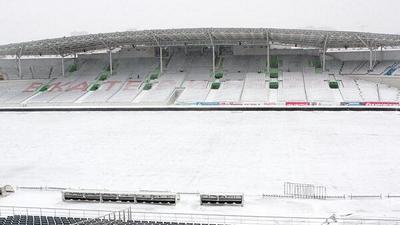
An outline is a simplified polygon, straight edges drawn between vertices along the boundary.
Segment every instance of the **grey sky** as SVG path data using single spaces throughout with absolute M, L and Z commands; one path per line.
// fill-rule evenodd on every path
M 246 0 L 116 0 L 0 0 L 0 24 L 1 28 L 0 39 L 0 44 L 65 36 L 69 36 L 73 31 L 86 31 L 90 33 L 122 31 L 133 29 L 204 27 L 261 27 L 348 30 L 389 33 L 400 33 L 400 0 Z

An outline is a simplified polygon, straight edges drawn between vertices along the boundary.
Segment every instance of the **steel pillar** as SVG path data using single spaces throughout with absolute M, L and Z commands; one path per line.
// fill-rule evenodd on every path
M 366 48 L 368 48 L 370 53 L 369 62 L 369 71 L 372 71 L 373 69 L 373 46 L 368 44 L 368 43 L 361 38 L 357 35 L 356 36 L 360 41 L 360 42 L 364 44 Z
M 270 73 L 270 43 L 269 38 L 269 34 L 267 31 L 266 35 L 267 43 L 267 72 Z
M 17 54 L 18 71 L 18 75 L 20 79 L 22 78 L 22 74 L 21 59 L 22 54 L 23 50 L 23 48 L 22 46 L 19 50 L 19 52 Z
M 268 42 L 267 47 L 267 72 L 270 73 L 270 45 Z
M 373 69 L 373 52 L 372 48 L 368 49 L 370 50 L 369 65 L 369 71 L 372 71 Z
M 20 79 L 22 78 L 22 74 L 21 61 L 21 56 L 17 56 L 18 66 L 18 75 Z
M 110 48 L 109 53 L 109 60 L 110 74 L 111 76 L 113 73 L 113 64 L 112 55 L 112 51 Z
M 163 71 L 163 52 L 162 47 L 158 47 L 160 48 L 160 75 Z
M 64 78 L 65 74 L 65 68 L 64 59 L 64 55 L 61 55 L 61 63 L 62 75 Z
M 213 73 L 215 77 L 216 67 L 215 69 L 215 65 L 216 61 L 215 63 L 216 58 L 215 53 L 215 47 L 213 44 L 212 49 L 212 51 L 213 55 L 212 53 L 213 59 L 213 65 L 212 63 L 213 67 Z
M 325 72 L 326 70 L 326 57 L 327 47 L 329 36 L 327 35 L 325 39 L 324 45 L 323 48 L 322 66 L 322 71 Z

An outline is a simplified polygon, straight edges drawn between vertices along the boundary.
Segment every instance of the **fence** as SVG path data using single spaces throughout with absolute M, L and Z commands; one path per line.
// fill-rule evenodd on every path
M 119 210 L 121 211 L 103 210 L 71 209 L 57 208 L 18 207 L 7 206 L 0 206 L 0 217 L 16 215 L 36 215 L 45 216 L 66 217 L 89 218 L 73 225 L 94 224 L 99 220 L 120 221 L 147 221 L 168 222 L 183 223 L 202 224 L 207 225 L 211 224 L 228 225 L 315 225 L 326 225 L 330 224 L 343 225 L 400 225 L 400 219 L 394 218 L 346 218 L 318 217 L 295 217 L 273 216 L 258 216 L 236 215 L 210 214 L 171 213 L 143 212 L 138 212 L 134 211 L 130 208 Z
M 30 207 L 26 207 L 6 206 L 0 206 L 0 217 L 3 217 L 17 215 L 30 215 L 45 216 L 64 217 L 87 218 L 95 218 L 114 212 L 111 210 L 101 210 L 81 209 L 77 209 L 55 208 L 50 208 Z
M 262 197 L 265 198 L 292 198 L 290 199 L 299 198 L 296 196 L 292 195 L 288 195 L 270 194 L 263 194 Z M 323 197 L 325 198 L 308 198 L 311 199 L 326 199 L 335 200 L 339 199 L 340 200 L 344 200 L 346 199 L 346 195 L 327 195 Z
M 316 186 L 311 184 L 307 184 L 295 183 L 285 182 L 284 185 L 284 195 L 288 196 L 292 196 L 296 198 L 303 198 L 322 199 L 326 199 L 326 187 L 322 186 Z
M 320 217 L 296 217 L 262 216 L 225 215 L 211 214 L 196 214 L 174 213 L 163 213 L 139 212 L 131 211 L 131 216 L 132 220 L 141 221 L 173 222 L 178 223 L 208 224 L 231 225 L 280 225 L 278 224 L 287 225 L 321 225 L 333 223 L 340 225 L 400 225 L 400 219 L 388 219 L 376 218 L 372 219 L 362 218 L 337 218 L 333 221 L 330 216 L 326 218 Z

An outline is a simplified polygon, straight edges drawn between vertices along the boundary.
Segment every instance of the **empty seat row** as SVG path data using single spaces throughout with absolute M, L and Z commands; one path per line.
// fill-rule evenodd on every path
M 82 218 L 60 217 L 38 216 L 14 215 L 16 216 L 9 216 L 6 218 L 0 218 L 0 225 L 67 225 L 76 223 L 87 219 Z
M 80 222 L 80 224 L 85 225 L 203 225 L 199 223 L 167 222 L 156 221 L 144 220 L 134 220 L 136 221 L 131 220 L 125 221 L 119 220 L 97 219 L 80 218 L 64 217 L 37 216 L 13 215 L 15 216 L 9 216 L 6 218 L 0 216 L 0 225 L 48 225 L 52 224 L 56 225 L 73 224 Z M 218 224 L 206 224 L 209 225 L 220 225 Z

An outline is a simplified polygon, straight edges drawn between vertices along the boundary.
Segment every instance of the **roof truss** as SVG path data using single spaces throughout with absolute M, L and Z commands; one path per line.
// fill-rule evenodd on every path
M 373 48 L 384 46 L 389 47 L 400 47 L 400 35 L 353 32 L 329 31 L 264 28 L 193 28 L 191 29 L 171 29 L 134 31 L 94 34 L 58 38 L 4 45 L 0 46 L 0 55 L 15 55 L 22 47 L 24 55 L 64 55 L 96 50 L 109 49 L 132 45 L 149 47 L 170 46 L 199 46 L 222 45 L 267 45 L 269 40 L 272 44 L 295 45 L 304 47 L 327 48 L 364 48 L 366 45 Z M 327 43 L 326 37 L 330 37 Z

